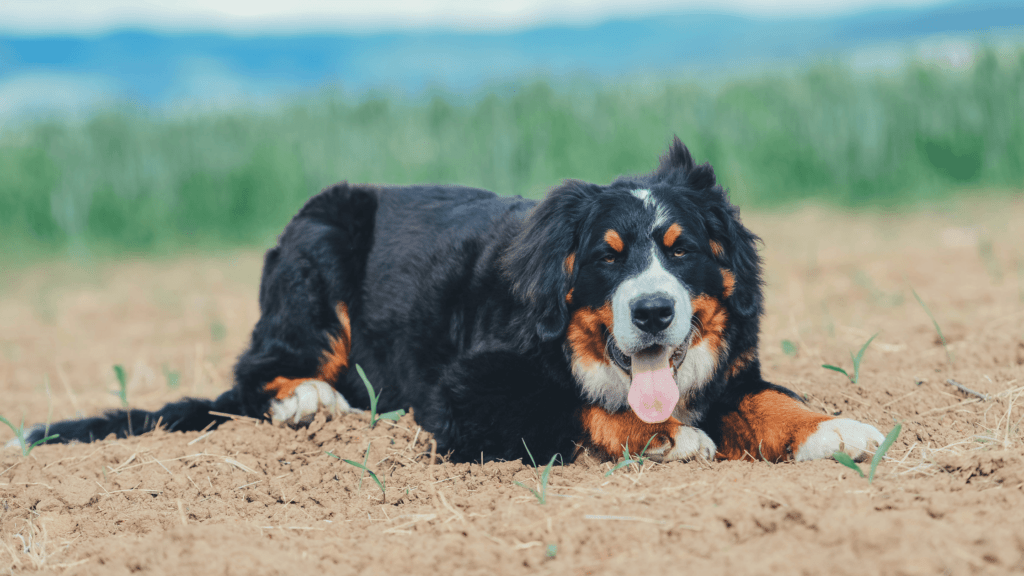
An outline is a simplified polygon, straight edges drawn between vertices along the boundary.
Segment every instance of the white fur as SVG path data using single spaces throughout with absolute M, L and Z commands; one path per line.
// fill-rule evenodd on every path
M 290 425 L 307 425 L 321 408 L 327 411 L 329 416 L 347 412 L 359 412 L 359 410 L 351 408 L 347 401 L 332 387 L 324 381 L 310 379 L 300 384 L 289 397 L 280 400 L 274 399 L 270 405 L 269 413 L 274 423 L 284 422 Z
M 607 410 L 613 412 L 626 408 L 629 404 L 627 399 L 631 382 L 629 376 L 616 365 L 610 361 L 604 362 L 585 362 L 574 357 L 572 364 L 572 371 L 586 399 L 590 403 L 601 406 Z
M 883 442 L 884 436 L 873 426 L 849 419 L 830 419 L 819 424 L 817 431 L 810 436 L 798 449 L 795 457 L 797 461 L 831 458 L 835 452 L 844 452 L 855 460 L 860 461 L 872 456 L 877 447 Z
M 653 195 L 649 189 L 637 189 L 630 192 L 633 196 L 641 200 L 649 211 L 653 212 L 655 217 L 652 230 L 668 224 L 671 219 L 669 212 Z
M 613 293 L 612 300 L 613 325 L 612 332 L 619 349 L 631 356 L 654 344 L 666 345 L 669 349 L 674 349 L 683 344 L 691 328 L 690 324 L 693 311 L 689 293 L 679 280 L 662 265 L 659 247 L 655 243 L 652 247 L 649 266 L 637 275 L 627 279 L 620 284 Z M 662 296 L 674 301 L 674 317 L 672 323 L 663 331 L 656 336 L 641 331 L 632 321 L 631 305 L 640 298 Z
M 647 450 L 652 459 L 660 462 L 681 461 L 686 461 L 701 457 L 710 460 L 716 455 L 717 447 L 707 434 L 700 429 L 688 426 L 680 426 L 674 437 L 674 445 L 666 445 L 655 449 Z
M 683 397 L 694 392 L 712 379 L 718 364 L 718 358 L 709 348 L 708 341 L 704 340 L 699 344 L 689 349 L 683 362 L 676 372 L 675 378 L 680 392 Z

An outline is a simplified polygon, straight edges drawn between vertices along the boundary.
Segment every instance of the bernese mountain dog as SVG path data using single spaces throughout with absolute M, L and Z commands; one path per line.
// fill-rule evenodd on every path
M 133 410 L 34 427 L 28 441 L 59 433 L 56 443 L 138 435 L 160 424 L 168 430 L 197 430 L 223 422 L 227 413 L 303 425 L 320 410 L 335 414 L 369 407 L 369 396 L 355 366 L 359 364 L 379 394 L 380 412 L 412 407 L 416 420 L 455 461 L 520 459 L 530 453 L 540 461 L 559 453 L 567 462 L 582 449 L 610 458 L 645 447 L 656 461 L 706 459 L 805 460 L 830 457 L 838 451 L 863 460 L 884 438 L 874 426 L 810 411 L 797 394 L 762 379 L 758 356 L 759 321 L 763 307 L 759 238 L 745 228 L 709 164 L 697 165 L 678 137 L 652 174 L 622 177 L 605 186 L 569 179 L 538 202 L 460 186 L 384 186 L 337 184 L 309 199 L 265 256 L 259 295 L 261 313 L 247 350 L 236 361 L 234 387 L 215 399 L 184 399 L 152 412 Z

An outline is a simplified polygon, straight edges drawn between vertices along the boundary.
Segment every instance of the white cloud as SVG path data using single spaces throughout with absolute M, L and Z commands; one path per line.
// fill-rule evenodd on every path
M 143 2 L 131 0 L 4 0 L 0 2 L 0 31 L 26 33 L 88 33 L 128 27 L 168 30 L 218 30 L 241 33 L 253 32 L 326 31 L 369 31 L 429 28 L 468 30 L 507 30 L 554 23 L 587 24 L 611 18 L 638 17 L 659 13 L 696 11 L 743 14 L 758 17 L 773 17 L 846 13 L 872 8 L 934 4 L 937 0 L 839 0 L 831 2 L 816 0 L 505 0 L 498 2 L 475 0 L 388 0 L 364 1 L 327 0 L 154 0 Z

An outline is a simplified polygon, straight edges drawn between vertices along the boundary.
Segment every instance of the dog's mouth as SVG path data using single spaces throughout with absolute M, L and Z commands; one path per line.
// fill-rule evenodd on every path
M 606 354 L 618 367 L 629 375 L 632 375 L 632 357 L 625 353 L 617 346 L 611 333 L 608 333 L 606 340 Z M 691 343 L 692 332 L 682 344 L 672 350 L 669 360 L 673 373 L 677 372 L 684 360 Z M 641 351 L 639 354 L 649 354 L 657 351 L 663 347 L 659 345 L 655 345 Z
M 654 345 L 639 351 L 632 355 L 627 355 L 615 344 L 613 336 L 609 334 L 606 344 L 607 354 L 617 366 L 630 375 L 631 381 L 627 400 L 634 413 L 644 422 L 653 423 L 663 422 L 669 418 L 679 400 L 680 394 L 675 378 L 675 373 L 685 358 L 689 342 L 689 336 L 681 346 L 674 348 L 663 345 Z

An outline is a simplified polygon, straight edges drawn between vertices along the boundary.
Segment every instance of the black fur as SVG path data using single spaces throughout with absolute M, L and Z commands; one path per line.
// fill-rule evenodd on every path
M 677 138 L 653 174 L 621 178 L 607 186 L 567 180 L 539 203 L 465 187 L 443 186 L 378 187 L 340 183 L 310 199 L 283 231 L 277 246 L 267 252 L 259 294 L 261 317 L 253 331 L 250 347 L 237 359 L 234 387 L 214 401 L 187 399 L 148 413 L 113 411 L 102 417 L 56 423 L 48 428 L 64 443 L 138 434 L 160 424 L 172 430 L 196 430 L 225 420 L 208 414 L 210 410 L 263 418 L 273 397 L 263 388 L 276 377 L 304 378 L 313 376 L 341 325 L 335 312 L 337 302 L 346 302 L 351 319 L 352 341 L 350 367 L 358 363 L 381 394 L 379 412 L 413 407 L 417 420 L 455 460 L 514 459 L 526 456 L 525 445 L 540 462 L 558 452 L 568 459 L 584 435 L 578 416 L 585 404 L 571 370 L 565 332 L 573 311 L 582 306 L 599 306 L 626 272 L 602 265 L 604 232 L 612 223 L 624 231 L 638 230 L 643 217 L 628 190 L 646 188 L 663 201 L 686 231 L 679 241 L 688 254 L 671 268 L 694 293 L 723 294 L 722 267 L 736 275 L 735 295 L 724 300 L 730 317 L 725 334 L 729 354 L 714 377 L 693 399 L 694 420 L 718 441 L 717 419 L 743 395 L 765 389 L 756 358 L 730 380 L 725 373 L 742 352 L 756 348 L 762 304 L 761 267 L 756 237 L 743 226 L 709 164 L 698 165 Z M 355 407 L 368 408 L 368 395 L 355 370 L 347 370 L 332 385 Z M 721 257 L 711 253 L 710 240 L 725 248 Z M 570 254 L 576 262 L 566 269 Z

